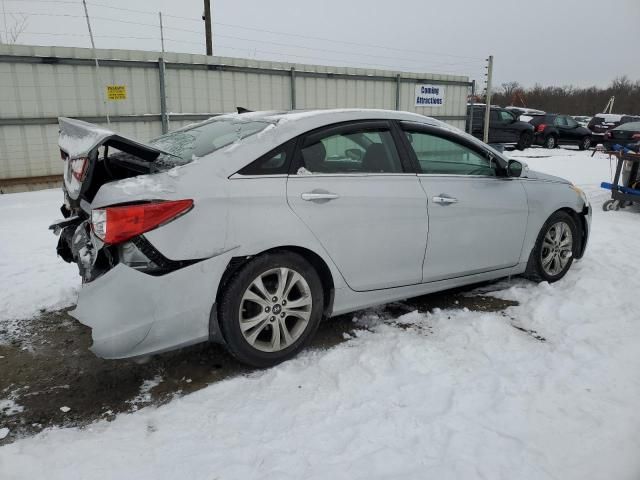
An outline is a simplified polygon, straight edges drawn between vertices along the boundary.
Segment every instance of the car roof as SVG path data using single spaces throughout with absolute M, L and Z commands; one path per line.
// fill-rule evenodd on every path
M 354 108 L 348 109 L 305 110 L 291 111 L 261 111 L 220 115 L 201 123 L 205 123 L 222 119 L 229 119 L 239 121 L 262 121 L 272 124 L 255 135 L 248 136 L 241 141 L 215 151 L 210 154 L 218 159 L 219 174 L 229 175 L 237 171 L 245 165 L 245 160 L 254 159 L 281 145 L 292 138 L 315 129 L 338 123 L 365 120 L 391 120 L 412 122 L 434 127 L 440 130 L 452 132 L 483 148 L 489 148 L 479 140 L 463 131 L 441 121 L 427 116 L 415 113 L 402 111 L 377 109 L 361 109 Z M 499 156 L 498 152 L 494 153 Z
M 602 118 L 606 121 L 611 121 L 615 122 L 616 121 L 620 121 L 624 115 L 622 114 L 613 114 L 597 113 L 594 117 Z
M 635 121 L 633 122 L 629 122 L 622 124 L 617 127 L 614 128 L 614 130 L 636 130 L 640 131 L 640 121 Z
M 282 126 L 289 122 L 316 123 L 332 123 L 341 121 L 375 119 L 386 119 L 414 121 L 431 124 L 435 126 L 442 126 L 443 122 L 427 116 L 415 113 L 403 111 L 380 109 L 371 109 L 344 108 L 340 109 L 322 109 L 279 111 L 256 111 L 252 112 L 227 114 L 216 117 L 216 119 L 225 118 L 237 118 L 243 120 L 251 120 L 272 122 Z

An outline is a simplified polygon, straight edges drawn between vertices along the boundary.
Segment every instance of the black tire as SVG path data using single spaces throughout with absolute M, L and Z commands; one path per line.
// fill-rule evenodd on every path
M 544 140 L 543 146 L 548 149 L 552 149 L 557 147 L 557 137 L 552 134 L 547 136 Z
M 271 367 L 291 358 L 303 349 L 316 332 L 322 317 L 324 300 L 322 282 L 315 268 L 301 256 L 293 252 L 281 251 L 261 255 L 249 261 L 233 274 L 224 287 L 218 307 L 218 322 L 228 350 L 235 358 L 241 362 L 254 367 L 263 368 Z M 245 292 L 260 275 L 277 268 L 286 268 L 292 270 L 302 276 L 309 288 L 312 301 L 310 318 L 299 337 L 289 345 L 281 350 L 273 352 L 262 351 L 250 344 L 243 334 L 240 326 L 241 316 L 240 310 Z M 261 330 L 268 334 L 272 325 L 265 324 Z M 274 326 L 278 329 L 279 319 L 276 313 Z M 273 323 L 274 317 L 270 317 Z M 283 322 L 290 319 L 286 318 Z
M 614 205 L 613 207 L 614 201 L 613 199 L 609 199 L 604 202 L 602 206 L 603 211 L 607 212 L 608 211 L 614 210 Z
M 586 150 L 590 148 L 591 146 L 591 139 L 589 136 L 585 136 L 580 142 L 578 146 L 579 146 L 579 150 Z
M 524 150 L 532 145 L 533 137 L 533 135 L 529 132 L 526 131 L 521 133 L 518 143 L 516 144 L 516 148 L 519 150 Z
M 526 271 L 524 276 L 535 281 L 546 281 L 550 283 L 557 281 L 564 277 L 570 268 L 576 255 L 578 254 L 580 246 L 581 234 L 574 218 L 568 213 L 564 211 L 558 211 L 551 215 L 542 227 L 537 238 L 535 245 L 530 255 Z M 552 227 L 561 222 L 569 227 L 572 237 L 571 252 L 571 256 L 567 258 L 566 263 L 562 269 L 557 273 L 551 274 L 544 268 L 542 258 L 544 249 L 548 248 L 543 245 L 545 237 Z

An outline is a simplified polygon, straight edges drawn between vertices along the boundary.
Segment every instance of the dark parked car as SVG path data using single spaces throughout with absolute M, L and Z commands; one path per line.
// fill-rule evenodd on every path
M 610 130 L 604 134 L 604 146 L 608 151 L 615 145 L 620 145 L 631 149 L 637 152 L 640 148 L 640 121 L 636 121 L 623 124 Z
M 571 116 L 555 114 L 546 114 L 534 117 L 528 122 L 535 127 L 534 143 L 549 148 L 554 148 L 560 145 L 577 145 L 581 150 L 588 149 L 591 145 L 591 131 L 587 128 L 580 126 Z
M 601 143 L 605 140 L 604 136 L 606 132 L 621 125 L 632 122 L 636 122 L 640 121 L 640 117 L 638 116 L 619 114 L 607 114 L 601 113 L 595 115 L 590 121 L 588 125 L 589 130 L 592 132 L 592 144 L 596 145 Z
M 533 139 L 533 126 L 526 122 L 518 121 L 515 115 L 506 109 L 498 107 L 491 107 L 489 127 L 489 136 L 488 143 L 493 144 L 511 144 L 522 150 L 531 146 Z M 479 139 L 483 139 L 485 106 L 478 104 L 467 106 L 467 115 L 469 115 L 473 107 L 473 114 L 472 135 Z

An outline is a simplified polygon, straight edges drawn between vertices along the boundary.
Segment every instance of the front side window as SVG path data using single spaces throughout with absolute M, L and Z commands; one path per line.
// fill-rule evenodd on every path
M 301 149 L 301 164 L 307 172 L 335 174 L 344 173 L 402 173 L 402 167 L 390 130 L 383 128 L 360 128 L 339 133 L 331 134 L 319 139 L 315 139 Z
M 508 123 L 512 123 L 515 121 L 515 117 L 510 113 L 506 111 L 500 111 L 499 114 L 500 114 L 500 118 L 503 122 Z
M 566 117 L 561 116 L 557 116 L 554 121 L 554 125 L 557 126 L 567 126 L 567 122 Z
M 569 117 L 564 117 L 568 127 L 573 128 L 577 127 L 578 125 L 578 124 L 573 118 Z
M 495 176 L 495 171 L 491 166 L 489 159 L 462 145 L 448 139 L 423 132 L 404 132 L 417 158 L 421 174 L 479 175 Z

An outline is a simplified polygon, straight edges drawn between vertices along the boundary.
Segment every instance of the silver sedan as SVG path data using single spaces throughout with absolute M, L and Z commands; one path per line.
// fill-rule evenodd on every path
M 77 263 L 84 283 L 73 316 L 93 329 L 93 352 L 108 359 L 143 356 L 205 341 L 222 342 L 239 361 L 263 368 L 292 357 L 308 343 L 323 318 L 410 297 L 517 274 L 551 282 L 561 279 L 586 248 L 592 209 L 582 191 L 565 180 L 529 170 L 472 137 L 437 120 L 407 112 L 350 109 L 297 112 L 258 112 L 222 115 L 142 143 L 78 120 L 60 118 L 60 150 L 65 163 L 63 220 L 51 226 L 60 236 L 57 251 L 64 260 Z

